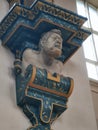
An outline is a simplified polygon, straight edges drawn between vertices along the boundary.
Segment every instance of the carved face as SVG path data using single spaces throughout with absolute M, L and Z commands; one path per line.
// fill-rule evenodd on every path
M 55 33 L 52 33 L 48 38 L 44 48 L 45 52 L 51 56 L 52 56 L 56 58 L 60 56 L 62 52 L 62 38 L 59 34 Z

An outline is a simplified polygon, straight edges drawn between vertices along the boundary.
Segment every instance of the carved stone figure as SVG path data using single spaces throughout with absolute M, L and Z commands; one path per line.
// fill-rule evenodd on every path
M 62 52 L 62 42 L 63 40 L 61 35 L 61 31 L 56 29 L 52 29 L 54 30 L 51 30 L 43 35 L 41 39 L 40 38 L 39 47 L 40 51 L 38 52 L 39 51 L 35 51 L 31 49 L 29 49 L 29 48 L 24 51 L 23 56 L 23 67 L 24 69 L 30 64 L 34 65 L 38 67 L 43 68 L 51 72 L 52 73 L 56 72 L 60 74 L 61 72 L 62 67 L 62 63 L 58 60 L 56 58 L 60 57 Z
M 31 121 L 32 125 L 28 130 L 50 130 L 51 128 L 50 124 L 57 118 L 66 110 L 67 106 L 66 107 L 67 99 L 70 95 L 72 93 L 73 87 L 73 81 L 71 78 L 60 75 L 61 73 L 61 69 L 62 63 L 56 59 L 61 56 L 62 50 L 62 41 L 61 31 L 56 29 L 53 29 L 43 35 L 39 43 L 39 51 L 35 51 L 31 49 L 27 48 L 24 52 L 22 56 L 22 64 L 18 55 L 18 60 L 16 57 L 15 65 L 16 81 L 17 99 L 17 103 L 23 110 L 26 115 L 29 119 Z

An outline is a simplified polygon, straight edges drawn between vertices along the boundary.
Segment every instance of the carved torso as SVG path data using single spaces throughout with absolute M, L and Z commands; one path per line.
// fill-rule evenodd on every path
M 40 68 L 45 69 L 52 73 L 52 74 L 56 72 L 57 73 L 61 74 L 62 72 L 62 66 L 63 66 L 61 62 L 57 60 L 54 60 L 52 64 L 53 65 L 47 65 L 44 63 L 42 55 L 39 54 L 41 53 L 30 49 L 28 49 L 24 51 L 26 52 L 23 53 L 23 63 L 22 61 L 23 65 L 23 70 L 25 70 L 28 65 L 31 64 Z

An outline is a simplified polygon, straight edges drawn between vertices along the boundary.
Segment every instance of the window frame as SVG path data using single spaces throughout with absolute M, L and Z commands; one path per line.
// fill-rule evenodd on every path
M 96 61 L 95 61 L 91 59 L 89 59 L 85 57 L 85 64 L 87 62 L 92 64 L 96 66 L 96 70 L 97 76 L 98 77 L 98 55 L 96 48 L 94 37 L 94 35 L 93 34 L 98 35 L 98 31 L 94 30 L 92 27 L 91 21 L 90 20 L 90 16 L 89 7 L 94 8 L 96 11 L 98 17 L 98 8 L 95 7 L 86 1 L 80 0 L 75 1 L 78 2 L 79 1 L 83 3 L 84 7 L 82 8 L 85 8 L 85 16 L 83 15 L 85 17 L 88 17 L 88 25 L 87 23 L 88 27 L 86 26 L 82 26 L 82 28 L 87 30 L 91 32 L 92 33 L 92 40 L 95 52 Z M 96 79 L 89 77 L 89 74 L 88 76 L 89 80 L 94 82 L 98 82 L 98 79 L 97 77 L 97 79 Z M 77 7 L 77 12 L 79 12 L 78 9 L 78 4 Z M 88 73 L 88 70 L 87 71 Z

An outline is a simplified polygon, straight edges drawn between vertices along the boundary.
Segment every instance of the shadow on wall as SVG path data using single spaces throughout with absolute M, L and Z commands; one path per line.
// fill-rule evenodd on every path
M 4 98 L 7 96 L 9 97 L 10 95 L 10 99 L 14 101 L 12 101 L 14 105 L 15 103 L 16 105 L 15 92 L 15 81 L 14 76 L 12 72 L 14 58 L 12 54 L 10 54 L 12 53 L 8 51 L 10 50 L 8 50 L 1 45 L 0 44 L 0 84 L 2 84 L 2 88 L 1 88 L 0 92 L 2 92 L 0 95 L 1 96 L 3 96 L 3 97 L 0 98 Z M 0 43 L 1 44 L 1 41 Z M 5 93 L 4 92 L 5 90 Z M 4 96 L 5 95 L 5 97 Z

